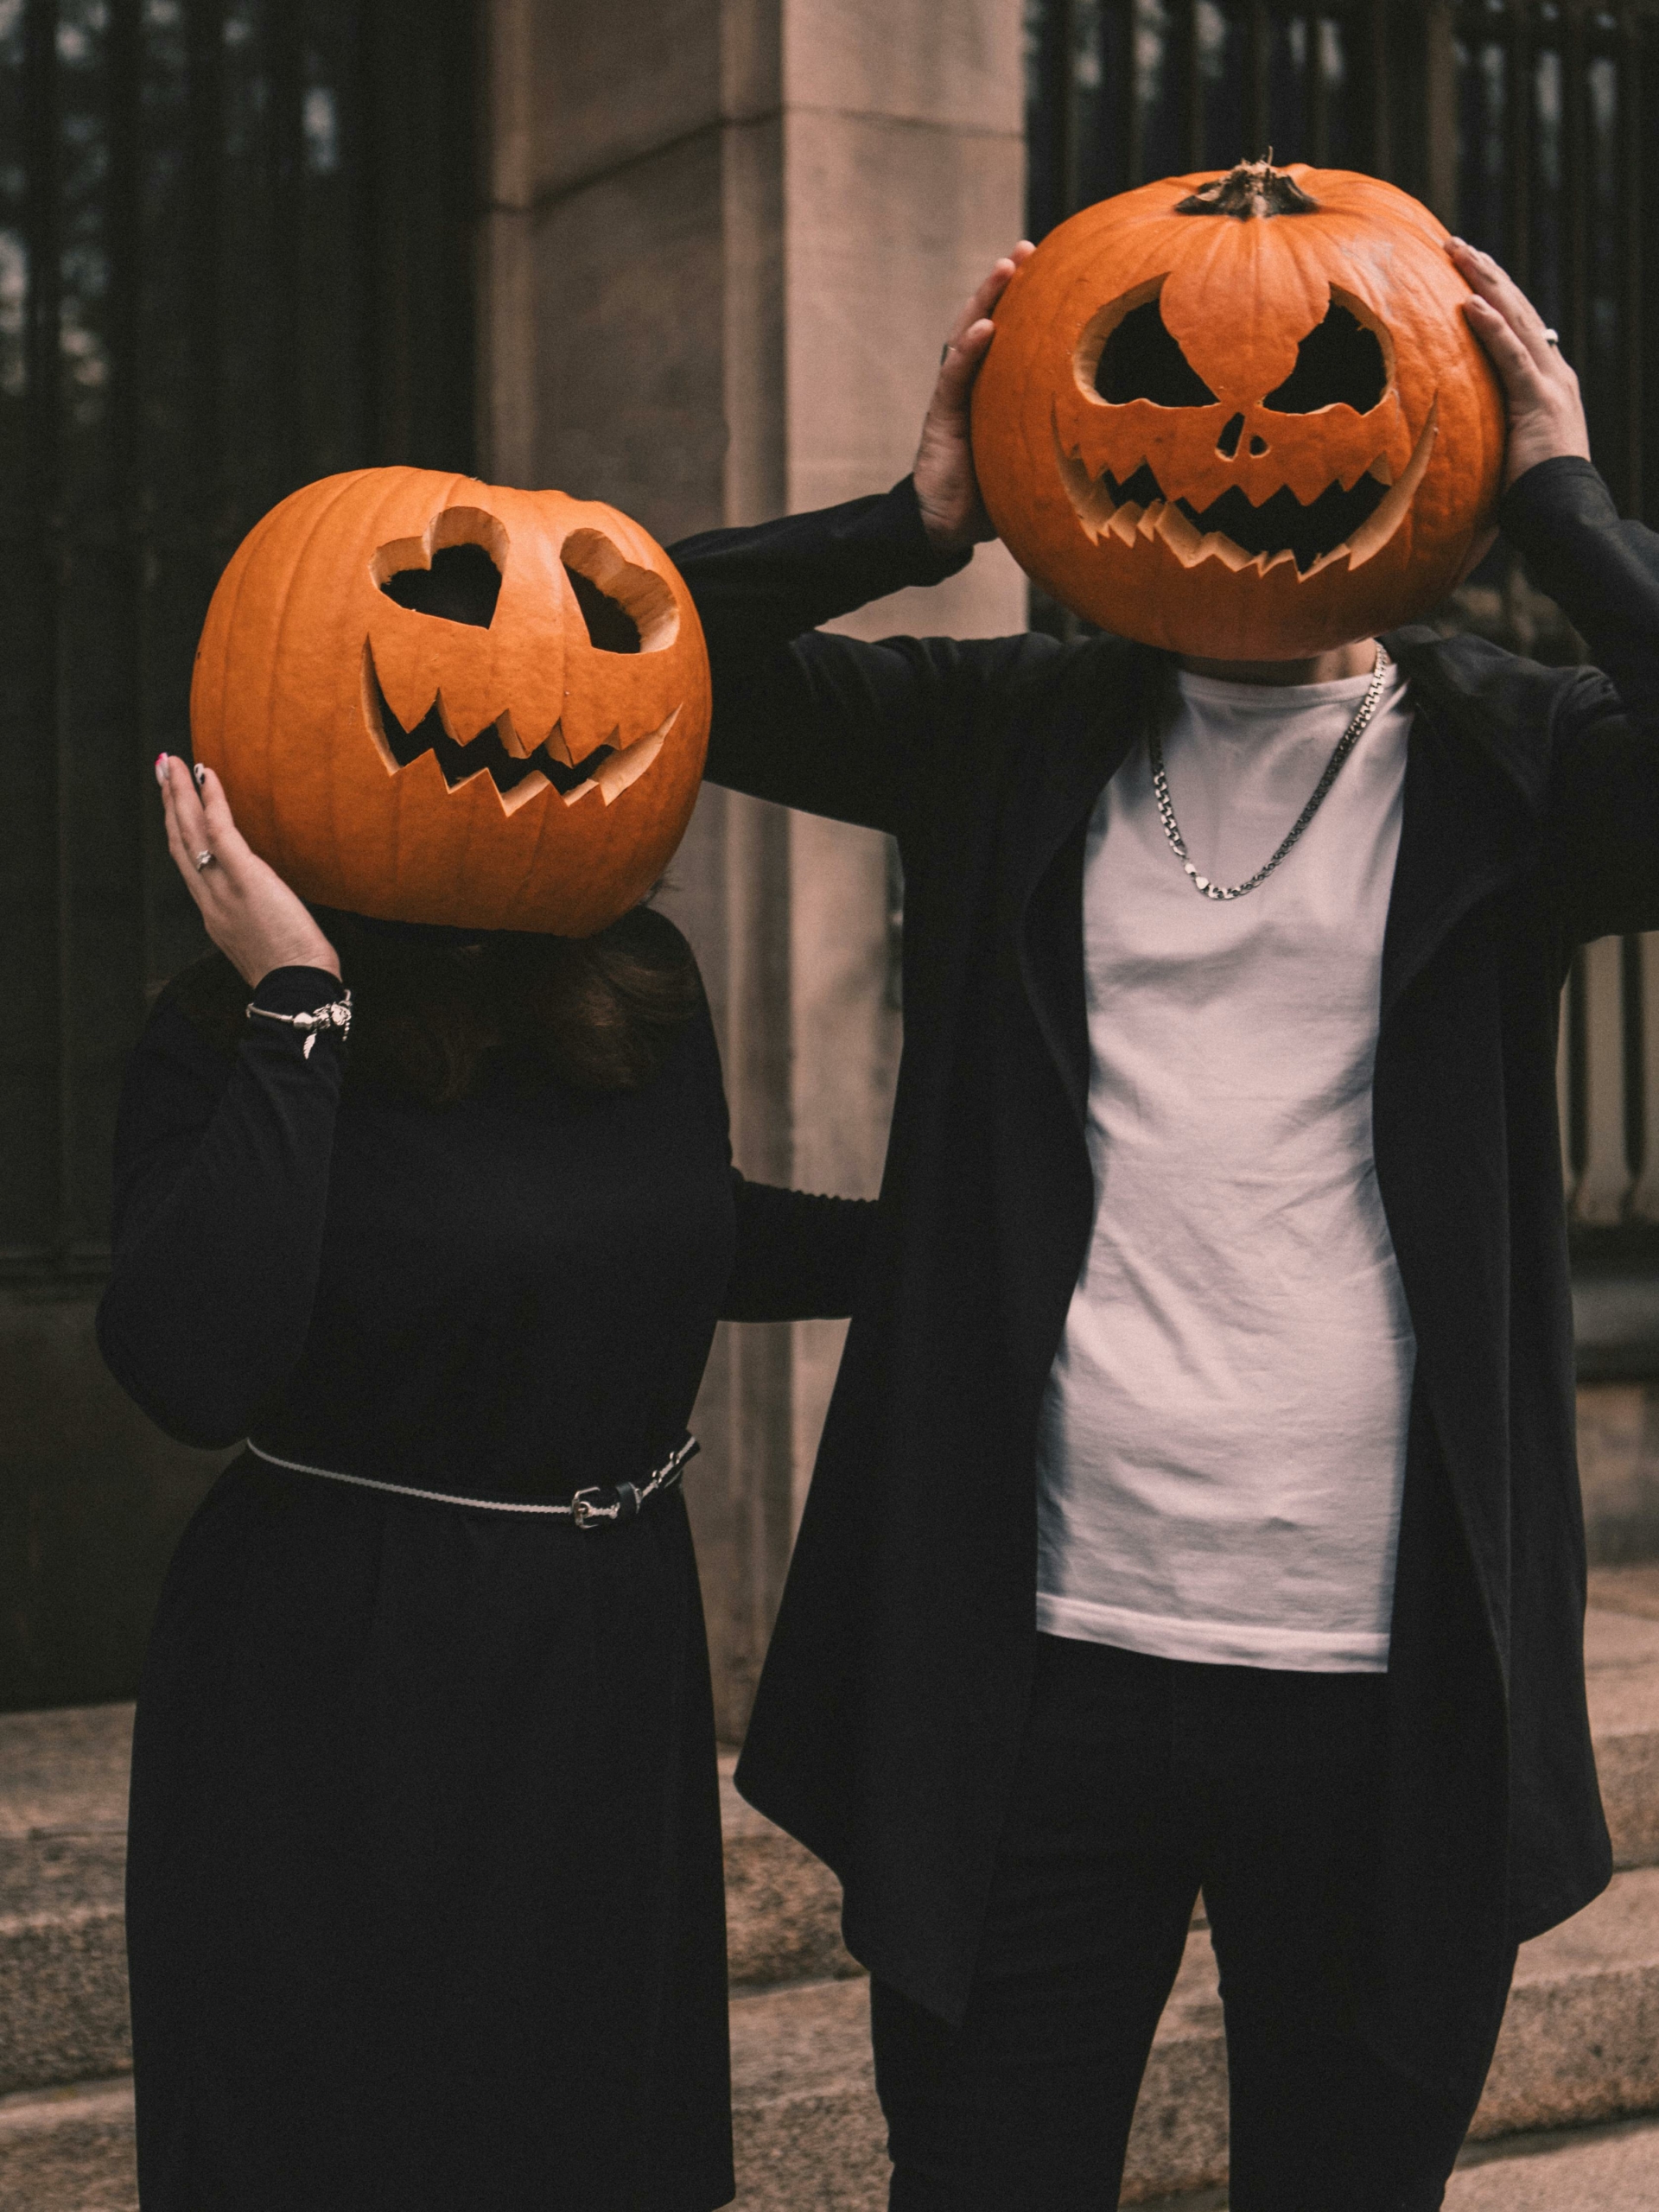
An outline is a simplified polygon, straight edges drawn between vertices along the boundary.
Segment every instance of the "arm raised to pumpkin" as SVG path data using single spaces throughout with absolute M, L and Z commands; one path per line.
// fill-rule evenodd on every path
M 957 772 L 962 738 L 984 692 L 1005 681 L 1014 663 L 1058 650 L 1045 638 L 974 640 L 893 638 L 875 645 L 818 631 L 815 626 L 906 586 L 933 584 L 958 571 L 969 556 L 965 550 L 935 552 L 924 530 L 914 487 L 909 478 L 885 494 L 749 528 L 713 531 L 675 545 L 671 553 L 694 596 L 708 640 L 714 683 L 714 717 L 706 772 L 709 780 L 810 812 L 904 835 L 925 806 L 938 771 Z
M 140 1040 L 128 1070 L 116 1135 L 114 1272 L 97 1314 L 97 1338 L 108 1366 L 131 1397 L 168 1434 L 194 1446 L 220 1448 L 238 1442 L 298 1363 L 315 1302 L 343 1057 L 327 1031 L 306 1057 L 302 1035 L 281 1022 L 251 1021 L 232 1065 L 226 1063 L 175 1005 L 163 1001 Z M 339 982 L 327 970 L 288 965 L 264 976 L 252 1001 L 274 1014 L 308 1012 L 338 997 Z
M 851 1313 L 868 1268 L 878 1211 L 875 1202 L 808 1193 L 748 1181 L 735 1169 L 732 1170 L 736 1216 L 736 1257 L 721 1310 L 722 1319 L 775 1320 L 844 1317 Z
M 1544 461 L 1517 478 L 1500 504 L 1499 519 L 1539 587 L 1553 597 L 1586 639 L 1598 666 L 1584 671 L 1557 716 L 1548 824 L 1571 940 L 1659 928 L 1659 537 L 1639 524 L 1621 520 L 1607 486 L 1588 460 L 1564 455 Z

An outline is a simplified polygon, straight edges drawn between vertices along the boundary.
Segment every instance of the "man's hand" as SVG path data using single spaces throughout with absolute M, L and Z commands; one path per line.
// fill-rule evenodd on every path
M 1008 256 L 1000 258 L 962 310 L 946 345 L 934 391 L 925 420 L 912 473 L 923 522 L 930 543 L 939 553 L 957 552 L 995 536 L 995 530 L 981 498 L 973 464 L 969 435 L 969 398 L 974 380 L 993 337 L 992 310 L 1016 270 L 1036 251 L 1031 241 L 1020 241 Z
M 1471 286 L 1473 296 L 1464 302 L 1465 313 L 1493 364 L 1505 391 L 1509 423 L 1504 489 L 1539 462 L 1558 456 L 1590 457 L 1589 436 L 1576 374 L 1550 338 L 1537 310 L 1491 257 L 1453 238 L 1446 249 L 1455 266 Z

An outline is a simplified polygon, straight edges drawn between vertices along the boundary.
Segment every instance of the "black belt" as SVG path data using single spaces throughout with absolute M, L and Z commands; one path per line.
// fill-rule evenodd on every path
M 486 1498 L 398 1484 L 294 1461 L 270 1452 L 249 1437 L 246 1447 L 264 1462 L 284 1469 L 396 1496 L 476 1510 L 525 1514 L 568 1520 L 580 1530 L 632 1520 L 650 1501 L 679 1486 L 685 1466 L 700 1448 L 697 1440 L 690 1433 L 642 1486 L 628 1483 L 583 1488 L 563 1503 Z

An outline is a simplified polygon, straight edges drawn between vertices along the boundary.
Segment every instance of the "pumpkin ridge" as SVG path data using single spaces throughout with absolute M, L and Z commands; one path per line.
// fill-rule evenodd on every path
M 273 632 L 268 666 L 267 693 L 258 726 L 266 732 L 276 726 L 275 705 L 284 676 L 283 645 L 294 610 L 295 585 L 302 572 L 308 553 L 335 508 L 348 500 L 358 480 L 349 475 L 332 480 L 340 486 L 331 499 L 314 504 L 298 544 L 289 552 L 281 608 Z M 268 781 L 273 795 L 273 829 L 280 847 L 287 848 L 287 828 L 282 818 L 280 779 L 271 775 Z M 329 832 L 338 867 L 339 838 L 333 803 L 333 785 L 329 779 Z
M 365 518 L 371 543 L 377 549 L 388 541 L 388 517 L 402 509 L 412 479 L 421 473 L 400 465 L 378 473 L 378 491 Z M 389 776 L 389 804 L 382 833 L 390 880 L 402 881 L 407 860 L 403 817 L 410 796 L 397 777 Z M 346 873 L 346 855 L 340 835 L 340 810 L 344 793 L 339 780 L 329 779 L 329 827 L 334 847 L 334 867 L 337 878 Z M 366 684 L 359 682 L 353 732 L 372 744 L 372 735 L 365 726 L 370 705 Z M 362 651 L 372 669 L 372 650 L 365 632 Z M 371 588 L 375 590 L 372 557 L 365 566 Z

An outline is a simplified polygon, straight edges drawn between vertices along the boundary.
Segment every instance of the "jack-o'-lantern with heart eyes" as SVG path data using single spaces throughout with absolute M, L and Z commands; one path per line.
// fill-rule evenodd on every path
M 198 653 L 190 704 L 195 757 L 215 769 L 248 842 L 306 899 L 383 918 L 582 937 L 601 929 L 644 897 L 680 840 L 697 794 L 709 725 L 710 683 L 702 631 L 686 586 L 645 531 L 607 505 L 404 467 L 340 474 L 300 489 L 266 516 L 239 546 L 213 594 Z
M 1421 205 L 1389 185 L 1351 173 L 1257 163 L 1151 184 L 1084 210 L 1054 231 L 1006 288 L 973 398 L 973 453 L 988 513 L 1023 568 L 1064 604 L 1108 630 L 1179 652 L 1214 658 L 1284 659 L 1308 655 L 1424 614 L 1458 582 L 1489 525 L 1498 490 L 1506 423 L 1500 387 L 1460 308 L 1469 289 L 1445 253 L 1446 232 Z

